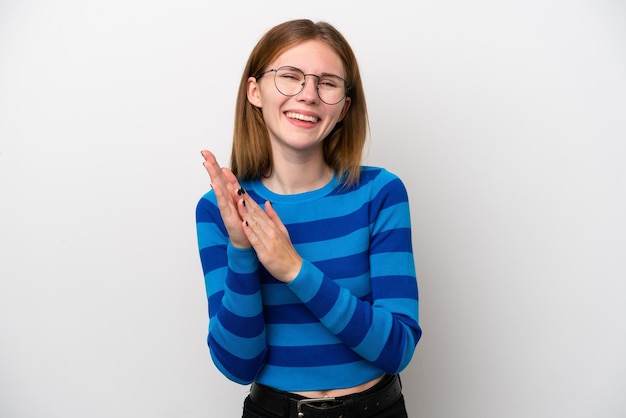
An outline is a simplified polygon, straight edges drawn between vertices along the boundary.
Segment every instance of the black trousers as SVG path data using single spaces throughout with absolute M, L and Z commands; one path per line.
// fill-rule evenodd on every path
M 399 376 L 386 376 L 373 387 L 363 392 L 336 398 L 334 402 L 313 404 L 301 407 L 302 418 L 404 418 L 408 417 L 400 385 Z M 276 391 L 263 385 L 261 391 L 258 386 L 251 389 L 251 394 L 245 398 L 242 418 L 298 418 L 296 407 L 297 402 L 306 398 L 285 392 Z

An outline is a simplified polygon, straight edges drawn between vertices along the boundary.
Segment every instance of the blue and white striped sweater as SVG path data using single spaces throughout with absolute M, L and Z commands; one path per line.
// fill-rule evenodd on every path
M 228 378 L 243 385 L 256 381 L 280 390 L 301 391 L 351 387 L 372 379 L 384 373 L 397 374 L 409 364 L 421 334 L 418 318 L 418 293 L 412 249 L 409 204 L 405 187 L 398 177 L 381 168 L 363 167 L 359 185 L 349 188 L 344 187 L 335 179 L 322 189 L 295 195 L 278 195 L 268 190 L 258 181 L 242 182 L 249 196 L 260 204 L 269 199 L 288 230 L 293 244 L 304 260 L 302 270 L 290 284 L 284 284 L 271 277 L 259 262 L 253 249 L 238 249 L 230 245 L 212 190 L 199 200 L 196 213 L 198 242 L 208 298 L 209 320 L 208 343 L 214 364 Z

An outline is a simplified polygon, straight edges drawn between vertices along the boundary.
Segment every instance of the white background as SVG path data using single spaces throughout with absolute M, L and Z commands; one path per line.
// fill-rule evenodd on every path
M 362 69 L 371 117 L 372 137 L 365 163 L 384 166 L 402 177 L 410 193 L 424 335 L 403 379 L 411 418 L 620 418 L 626 415 L 626 4 L 618 0 L 432 1 L 338 2 L 237 1 L 220 3 L 199 0 L 151 1 L 146 0 L 74 1 L 0 0 L 0 418 L 238 418 L 247 388 L 226 380 L 211 363 L 206 345 L 207 307 L 195 238 L 194 205 L 210 185 L 198 152 L 212 148 L 224 164 L 228 161 L 237 83 L 249 52 L 264 31 L 285 19 L 305 17 L 333 22 L 352 43 Z

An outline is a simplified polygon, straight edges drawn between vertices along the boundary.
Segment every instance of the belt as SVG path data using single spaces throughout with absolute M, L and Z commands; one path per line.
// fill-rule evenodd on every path
M 250 397 L 252 401 L 272 414 L 272 416 L 286 418 L 292 417 L 303 418 L 313 418 L 370 417 L 383 410 L 399 399 L 403 389 L 398 375 L 387 376 L 373 387 L 365 391 L 359 393 L 333 398 L 308 398 L 292 394 L 288 392 L 278 391 L 269 387 L 255 382 L 250 387 Z

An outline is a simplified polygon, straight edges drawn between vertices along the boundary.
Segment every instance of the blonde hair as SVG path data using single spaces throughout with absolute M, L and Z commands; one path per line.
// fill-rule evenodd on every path
M 251 53 L 241 78 L 236 105 L 230 168 L 240 180 L 251 180 L 269 176 L 272 171 L 272 154 L 268 131 L 260 110 L 247 100 L 247 81 L 249 77 L 257 77 L 264 71 L 266 66 L 286 49 L 308 40 L 319 40 L 330 46 L 339 56 L 343 63 L 346 73 L 346 82 L 349 87 L 348 93 L 351 103 L 346 115 L 324 140 L 323 147 L 325 162 L 334 169 L 346 185 L 356 184 L 359 180 L 363 150 L 369 129 L 367 110 L 358 63 L 350 46 L 341 33 L 331 25 L 325 22 L 316 22 L 306 19 L 297 19 L 282 23 L 272 28 L 260 39 Z

